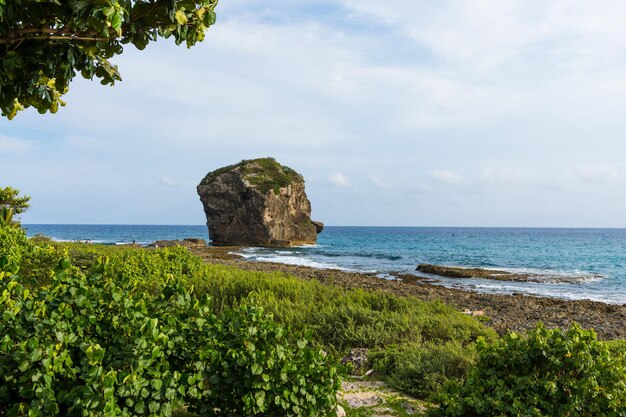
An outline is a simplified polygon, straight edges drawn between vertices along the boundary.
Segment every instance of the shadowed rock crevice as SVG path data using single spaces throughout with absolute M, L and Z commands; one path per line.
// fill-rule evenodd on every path
M 291 168 L 281 165 L 272 158 L 261 158 L 252 160 L 245 160 L 240 163 L 215 170 L 206 175 L 197 188 L 206 215 L 210 238 L 214 244 L 225 245 L 292 246 L 316 243 L 317 233 L 323 228 L 323 224 L 310 220 L 311 205 L 306 195 L 303 177 Z

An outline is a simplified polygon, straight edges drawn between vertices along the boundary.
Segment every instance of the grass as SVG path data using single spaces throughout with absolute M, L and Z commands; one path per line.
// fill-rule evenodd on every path
M 181 247 L 151 250 L 80 244 L 62 244 L 76 265 L 84 267 L 102 255 L 110 257 L 115 273 L 122 277 L 140 277 L 147 289 L 154 290 L 167 274 L 173 274 L 181 277 L 201 295 L 209 295 L 213 300 L 215 309 L 219 311 L 238 304 L 243 299 L 253 299 L 266 310 L 274 314 L 275 320 L 299 329 L 306 328 L 314 330 L 317 339 L 330 350 L 342 352 L 354 347 L 376 348 L 405 343 L 444 343 L 454 341 L 463 346 L 470 344 L 479 336 L 495 338 L 494 332 L 471 317 L 460 313 L 448 305 L 438 301 L 427 302 L 388 293 L 349 289 L 323 284 L 314 280 L 303 280 L 278 272 L 245 271 L 233 266 L 208 264 Z
M 395 388 L 401 391 L 420 398 L 426 398 L 431 394 L 438 391 L 449 379 L 461 380 L 475 363 L 475 354 L 471 346 L 463 345 L 457 338 L 446 342 L 436 341 L 429 341 L 425 343 L 406 343 L 374 350 L 371 355 L 371 359 L 374 369 L 380 374 L 385 376 L 388 383 Z
M 626 340 L 610 340 L 604 342 L 607 346 L 612 355 L 622 355 L 626 360 Z

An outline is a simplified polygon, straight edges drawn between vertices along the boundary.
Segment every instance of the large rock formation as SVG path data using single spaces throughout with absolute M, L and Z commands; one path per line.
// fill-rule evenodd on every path
M 227 245 L 292 246 L 306 244 L 315 244 L 318 232 L 324 227 L 320 222 L 312 222 L 310 217 L 311 206 L 305 192 L 303 177 L 292 169 L 281 165 L 271 157 L 251 160 L 245 160 L 238 164 L 221 168 L 207 174 L 196 188 L 204 207 L 210 238 L 214 244 Z

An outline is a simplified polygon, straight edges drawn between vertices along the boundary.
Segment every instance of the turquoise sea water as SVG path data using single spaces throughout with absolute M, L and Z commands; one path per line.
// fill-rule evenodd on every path
M 319 236 L 318 245 L 292 248 L 242 248 L 236 252 L 250 260 L 274 262 L 323 268 L 331 268 L 376 273 L 382 278 L 393 279 L 394 273 L 415 273 L 416 264 L 425 263 L 458 266 L 490 268 L 537 273 L 543 277 L 542 282 L 524 283 L 466 279 L 440 279 L 441 285 L 454 286 L 485 292 L 534 294 L 570 299 L 588 299 L 626 305 L 626 229 L 549 229 L 527 228 L 433 228 L 411 227 L 336 227 L 329 226 Z M 144 244 L 163 239 L 178 239 L 193 237 L 208 239 L 206 226 L 62 225 L 26 225 L 29 235 L 40 233 L 62 241 L 89 240 L 94 243 L 115 244 L 135 242 Z

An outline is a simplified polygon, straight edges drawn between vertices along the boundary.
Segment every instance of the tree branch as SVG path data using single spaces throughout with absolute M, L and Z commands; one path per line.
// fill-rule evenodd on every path
M 102 37 L 99 32 L 93 31 L 76 31 L 66 28 L 61 28 L 57 29 L 44 27 L 42 28 L 26 27 L 28 28 L 18 28 L 9 32 L 9 34 L 5 37 L 0 39 L 0 44 L 9 44 L 20 43 L 26 40 L 37 40 L 41 39 L 46 40 L 62 40 L 101 41 L 107 41 L 112 38 L 106 37 Z M 115 34 L 115 31 L 110 30 L 110 34 Z
M 111 38 L 107 38 L 88 36 L 74 36 L 45 34 L 41 35 L 32 34 L 34 35 L 26 35 L 9 39 L 5 38 L 0 38 L 0 44 L 7 44 L 20 43 L 26 40 L 57 40 L 70 41 L 74 40 L 85 41 L 90 41 L 94 42 L 101 41 L 109 41 Z
M 159 3 L 159 1 L 157 0 L 152 3 L 151 3 L 150 7 L 143 12 L 136 15 L 130 15 L 130 19 L 132 23 L 133 22 L 147 15 L 153 11 Z M 130 11 L 132 12 L 132 7 Z

